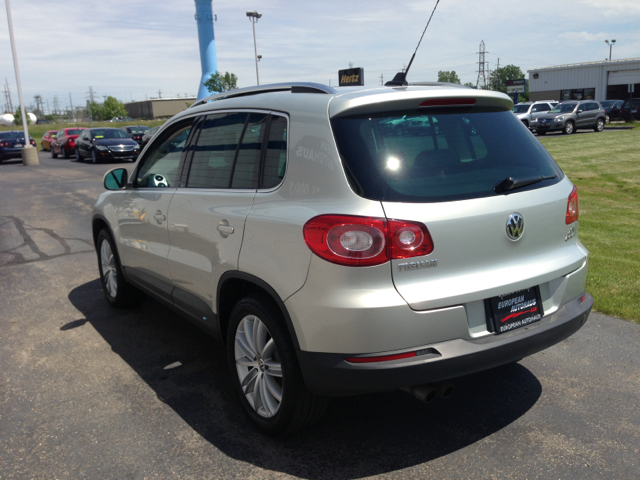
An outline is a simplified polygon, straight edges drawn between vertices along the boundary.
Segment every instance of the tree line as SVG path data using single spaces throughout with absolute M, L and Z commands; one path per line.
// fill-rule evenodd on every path
M 513 65 L 505 65 L 507 66 L 498 68 L 492 71 L 487 82 L 487 86 L 478 86 L 478 88 L 489 90 L 498 91 L 505 93 L 507 92 L 507 81 L 510 80 L 526 78 L 520 67 Z M 461 82 L 455 71 L 438 71 L 438 81 L 461 84 Z M 527 92 L 523 94 L 519 94 L 520 101 L 528 101 L 529 94 L 528 89 L 528 82 L 527 85 Z M 476 85 L 470 82 L 463 84 L 469 87 L 476 88 Z

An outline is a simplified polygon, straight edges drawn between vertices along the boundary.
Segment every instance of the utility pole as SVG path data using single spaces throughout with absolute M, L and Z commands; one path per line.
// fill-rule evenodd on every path
M 162 93 L 160 89 L 158 91 L 158 98 L 161 99 L 162 97 L 161 98 L 161 93 Z
M 479 66 L 477 82 L 476 83 L 476 88 L 482 88 L 486 87 L 485 64 L 487 63 L 485 60 L 485 54 L 489 52 L 485 52 L 485 44 L 482 40 L 479 47 L 479 52 L 475 52 L 479 54 L 479 62 L 477 62 Z
M 500 63 L 500 59 L 498 57 L 497 66 L 495 72 L 495 77 L 496 75 L 494 89 L 495 90 L 497 91 L 499 86 L 499 75 L 500 75 L 499 71 L 500 67 L 499 68 Z
M 53 103 L 54 109 L 54 114 L 59 114 L 59 104 L 57 95 L 54 95 Z
M 71 93 L 69 91 L 70 108 L 71 112 L 71 116 L 72 120 L 75 120 L 74 110 Z
M 9 111 L 12 115 L 14 112 L 9 85 L 8 82 L 8 81 L 5 77 L 6 87 L 6 91 L 5 89 L 6 95 L 6 96 L 8 103 Z
M 383 73 L 382 75 L 382 72 L 380 76 L 381 86 L 385 85 L 384 84 Z
M 87 92 L 88 96 L 87 105 L 88 114 L 89 112 L 90 127 L 93 128 L 93 118 L 91 105 L 94 103 L 94 95 L 97 93 L 93 91 L 93 90 L 92 86 L 89 86 L 89 91 Z

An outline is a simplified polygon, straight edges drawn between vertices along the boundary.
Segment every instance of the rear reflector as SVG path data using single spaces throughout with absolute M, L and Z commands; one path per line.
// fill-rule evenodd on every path
M 468 106 L 476 104 L 476 99 L 472 98 L 443 98 L 441 99 L 431 99 L 423 101 L 420 105 L 420 107 L 427 107 L 450 106 Z
M 417 352 L 413 352 L 408 352 L 399 354 L 383 356 L 367 357 L 346 357 L 345 361 L 352 363 L 364 363 L 383 362 L 396 360 L 401 359 L 415 357 Z

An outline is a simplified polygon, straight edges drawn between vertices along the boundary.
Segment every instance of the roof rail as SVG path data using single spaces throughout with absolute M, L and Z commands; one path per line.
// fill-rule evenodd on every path
M 462 88 L 473 88 L 471 87 L 467 87 L 467 86 L 455 83 L 445 82 L 425 81 L 427 82 L 420 82 L 410 83 L 407 85 L 412 86 L 446 86 Z
M 297 83 L 282 83 L 248 87 L 227 91 L 211 95 L 200 100 L 191 105 L 189 109 L 204 104 L 214 100 L 223 99 L 267 93 L 287 91 L 294 93 L 309 93 L 332 94 L 338 92 L 331 87 L 316 83 L 299 82 Z

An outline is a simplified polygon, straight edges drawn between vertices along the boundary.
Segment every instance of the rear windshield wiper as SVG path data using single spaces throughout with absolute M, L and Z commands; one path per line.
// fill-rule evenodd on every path
M 549 176 L 539 176 L 531 177 L 520 179 L 515 179 L 512 177 L 507 178 L 497 185 L 494 189 L 498 194 L 514 190 L 546 180 L 556 178 L 556 175 Z

